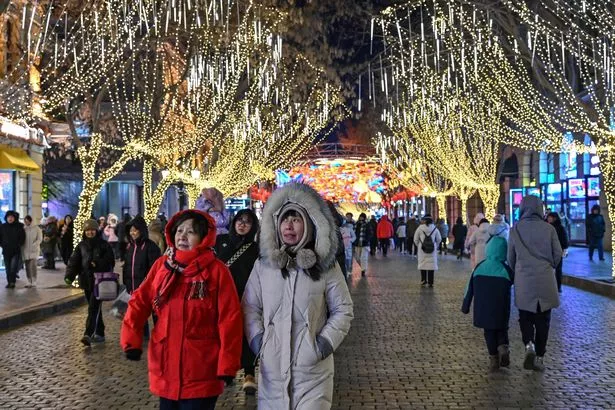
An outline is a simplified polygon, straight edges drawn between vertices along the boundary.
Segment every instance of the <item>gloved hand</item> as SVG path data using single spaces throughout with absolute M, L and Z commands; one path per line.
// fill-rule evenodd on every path
M 138 349 L 129 349 L 125 351 L 126 358 L 129 360 L 134 361 L 139 361 L 141 357 L 142 353 L 142 350 Z
M 73 281 L 70 278 L 66 277 L 64 279 L 65 284 L 69 286 L 72 286 Z
M 328 341 L 328 340 L 321 336 L 317 336 L 316 339 L 317 345 L 320 352 L 323 360 L 325 359 L 332 354 L 334 349 Z
M 234 377 L 232 376 L 218 376 L 219 379 L 224 381 L 226 387 L 232 386 L 234 383 Z

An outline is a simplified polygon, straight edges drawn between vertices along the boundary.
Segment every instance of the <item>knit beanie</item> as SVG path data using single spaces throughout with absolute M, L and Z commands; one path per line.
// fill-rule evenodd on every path
M 90 230 L 98 230 L 98 224 L 96 220 L 92 219 L 89 219 L 85 221 L 83 225 L 83 230 L 84 232 Z

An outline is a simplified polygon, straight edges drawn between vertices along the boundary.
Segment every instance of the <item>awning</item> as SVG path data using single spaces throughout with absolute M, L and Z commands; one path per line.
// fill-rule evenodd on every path
M 28 173 L 34 173 L 40 169 L 39 165 L 32 160 L 25 151 L 19 148 L 16 148 L 4 146 L 0 146 L 0 169 L 9 169 L 22 171 Z

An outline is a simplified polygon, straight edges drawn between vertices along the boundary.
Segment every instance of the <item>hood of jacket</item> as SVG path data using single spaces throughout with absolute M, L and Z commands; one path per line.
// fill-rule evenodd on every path
M 379 222 L 389 222 L 389 219 L 387 215 L 383 215 L 380 220 Z
M 208 213 L 197 210 L 189 209 L 177 213 L 173 216 L 167 225 L 165 231 L 165 238 L 169 249 L 173 249 L 176 253 L 191 252 L 199 253 L 207 250 L 211 250 L 214 246 L 216 241 L 216 228 L 214 219 Z M 208 225 L 208 230 L 206 235 L 196 247 L 190 251 L 183 251 L 175 250 L 174 238 L 172 236 L 172 229 L 180 217 L 181 216 L 187 213 L 198 214 L 206 218 Z
M 474 218 L 473 223 L 478 226 L 481 220 L 485 218 L 485 215 L 482 213 L 477 213 Z
M 338 239 L 335 221 L 327 204 L 315 190 L 306 184 L 290 183 L 279 189 L 275 190 L 267 201 L 263 210 L 259 240 L 261 256 L 266 264 L 276 268 L 280 268 L 280 250 L 282 246 L 278 230 L 278 218 L 282 216 L 279 212 L 288 205 L 301 208 L 308 217 L 312 225 L 314 230 L 313 234 L 314 252 L 317 264 L 326 269 L 333 265 L 338 245 Z
M 543 203 L 541 199 L 533 195 L 526 195 L 522 200 L 520 206 L 520 220 L 529 219 L 538 219 L 543 220 L 544 216 Z
M 8 217 L 12 215 L 15 219 L 13 223 L 18 223 L 19 221 L 19 213 L 15 211 L 10 210 L 6 212 L 5 217 L 5 222 L 8 223 Z
M 499 237 L 492 237 L 487 244 L 485 252 L 486 259 L 494 260 L 500 262 L 505 262 L 507 258 L 507 253 L 508 245 L 506 239 Z
M 141 235 L 139 239 L 144 240 L 148 239 L 149 237 L 148 229 L 147 224 L 144 218 L 140 216 L 135 216 L 130 222 L 126 224 L 126 236 L 129 237 L 130 242 L 134 241 L 129 234 L 130 230 L 133 226 L 140 231 Z

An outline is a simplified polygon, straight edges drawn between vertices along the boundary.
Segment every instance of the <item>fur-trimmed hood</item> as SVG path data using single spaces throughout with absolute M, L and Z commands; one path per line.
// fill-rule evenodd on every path
M 267 201 L 262 214 L 261 229 L 259 238 L 260 252 L 265 264 L 275 268 L 280 268 L 281 248 L 278 231 L 278 218 L 282 215 L 278 214 L 286 204 L 293 204 L 304 209 L 309 217 L 314 229 L 314 251 L 316 258 L 316 263 L 324 269 L 328 269 L 334 264 L 338 243 L 338 239 L 335 221 L 326 203 L 314 189 L 305 184 L 291 183 L 273 192 Z M 297 264 L 300 268 L 304 264 L 299 260 L 308 255 L 301 255 L 302 250 L 297 253 Z

